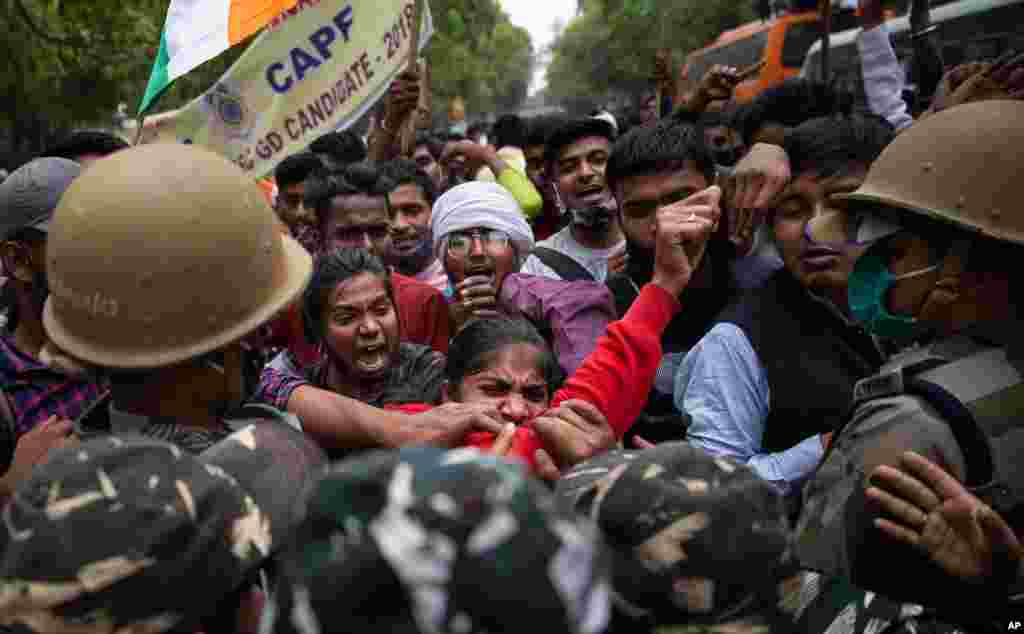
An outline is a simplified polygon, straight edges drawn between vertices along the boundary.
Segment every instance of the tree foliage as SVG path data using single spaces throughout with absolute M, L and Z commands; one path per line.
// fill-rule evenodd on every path
M 9 148 L 5 163 L 14 163 L 39 149 L 70 128 L 86 125 L 111 125 L 119 103 L 124 103 L 132 115 L 144 91 L 157 50 L 169 0 L 0 0 L 0 57 L 6 60 L 9 71 L 0 75 L 0 148 Z M 443 110 L 451 96 L 462 95 L 472 113 L 514 110 L 526 96 L 533 63 L 533 49 L 528 32 L 512 24 L 496 0 L 429 0 L 435 23 L 435 36 L 428 51 L 436 108 Z M 154 108 L 154 112 L 180 107 L 210 87 L 246 49 L 241 44 L 174 82 Z
M 562 103 L 571 110 L 580 108 L 580 102 L 604 102 L 610 97 L 635 97 L 650 87 L 655 51 L 659 48 L 671 48 L 677 68 L 687 53 L 707 45 L 722 32 L 754 19 L 753 3 L 749 0 L 717 0 L 713 2 L 698 0 L 646 0 L 652 7 L 650 14 L 635 7 L 643 0 L 586 0 L 582 12 L 562 32 L 552 45 L 552 56 L 546 75 L 548 96 Z
M 435 109 L 444 109 L 451 97 L 462 96 L 471 115 L 514 110 L 525 99 L 532 74 L 534 51 L 529 33 L 521 27 L 512 24 L 496 0 L 429 0 L 434 19 L 435 33 L 428 52 Z

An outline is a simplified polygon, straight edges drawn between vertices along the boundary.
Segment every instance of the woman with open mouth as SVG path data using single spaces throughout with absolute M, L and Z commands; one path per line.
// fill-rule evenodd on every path
M 304 324 L 307 338 L 322 350 L 322 361 L 303 368 L 287 350 L 273 360 L 264 372 L 263 381 L 275 384 L 260 393 L 274 395 L 270 403 L 283 410 L 292 394 L 298 387 L 309 386 L 333 392 L 376 406 L 410 403 L 439 403 L 441 399 L 445 356 L 425 346 L 401 342 L 400 326 L 389 272 L 380 260 L 362 248 L 342 248 L 324 254 L 318 259 L 314 276 L 303 297 Z
M 659 211 L 654 275 L 622 320 L 611 323 L 591 354 L 563 385 L 559 365 L 549 345 L 527 321 L 500 316 L 469 321 L 450 343 L 444 397 L 446 401 L 491 404 L 508 430 L 516 427 L 509 454 L 524 460 L 537 470 L 557 469 L 556 459 L 546 452 L 541 439 L 549 431 L 540 427 L 562 424 L 563 419 L 545 419 L 549 408 L 572 404 L 574 424 L 585 425 L 601 417 L 620 440 L 644 407 L 662 356 L 661 338 L 663 330 L 681 308 L 679 300 L 704 254 L 707 241 L 718 221 L 720 189 L 714 186 Z M 450 231 L 435 231 L 435 241 L 442 237 L 452 259 L 452 236 L 456 236 L 455 248 L 464 247 L 462 233 L 468 233 L 470 247 L 479 253 L 484 242 L 469 213 L 460 226 Z M 489 448 L 495 440 L 494 433 L 476 432 L 466 437 L 469 444 Z M 399 410 L 414 414 L 432 408 L 430 404 L 399 406 Z M 484 273 L 484 268 L 474 269 L 471 249 L 467 267 L 456 271 L 460 276 L 469 272 Z M 435 223 L 447 220 L 435 207 Z

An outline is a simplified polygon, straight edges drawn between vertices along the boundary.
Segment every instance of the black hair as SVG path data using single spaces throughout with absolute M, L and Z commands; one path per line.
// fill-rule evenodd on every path
M 426 132 L 417 132 L 415 140 L 415 147 L 426 146 L 429 152 L 435 161 L 440 161 L 444 148 L 445 141 L 436 135 Z
M 14 280 L 10 280 L 0 288 L 0 313 L 6 312 L 6 323 L 2 331 L 13 333 L 19 323 L 18 298 Z M 27 243 L 46 240 L 46 233 L 33 227 L 23 227 L 10 232 L 4 241 Z M 43 294 L 48 292 L 48 285 L 45 273 L 37 272 L 33 281 L 33 294 Z M 0 262 L 0 274 L 6 274 L 13 277 L 13 272 L 4 270 Z M 45 299 L 45 295 L 36 295 L 33 299 L 38 300 Z
M 347 165 L 364 161 L 368 156 L 366 146 L 361 138 L 351 130 L 327 133 L 313 141 L 309 146 L 309 151 L 326 157 L 337 166 Z
M 853 162 L 870 166 L 895 136 L 894 128 L 884 120 L 874 115 L 855 115 L 820 117 L 805 122 L 786 132 L 784 145 L 789 158 L 793 176 L 814 169 L 822 177 L 841 175 Z
M 739 126 L 745 144 L 751 145 L 754 134 L 767 124 L 777 124 L 787 127 L 793 127 L 811 119 L 833 115 L 850 114 L 855 100 L 851 94 L 838 91 L 828 84 L 802 79 L 790 79 L 763 92 L 742 110 L 743 116 Z
M 545 163 L 550 167 L 554 165 L 563 149 L 581 139 L 589 137 L 604 137 L 611 143 L 615 141 L 615 132 L 610 123 L 601 119 L 587 118 L 570 120 L 551 132 L 547 140 L 544 157 Z
M 521 148 L 525 146 L 525 142 L 527 134 L 526 126 L 523 120 L 519 117 L 515 115 L 503 115 L 497 119 L 492 128 L 492 144 L 496 148 L 500 148 L 508 146 Z
M 638 127 L 619 139 L 613 147 L 605 173 L 606 179 L 613 192 L 618 184 L 624 179 L 631 176 L 678 169 L 684 161 L 693 161 L 709 183 L 713 182 L 715 170 L 712 159 L 706 148 L 701 130 L 694 126 L 680 123 L 671 119 L 659 120 L 655 125 Z
M 527 130 L 525 142 L 526 146 L 531 146 L 546 145 L 553 132 L 568 122 L 564 117 L 555 115 L 540 115 L 527 120 L 526 124 Z
M 72 133 L 55 145 L 45 150 L 42 156 L 62 158 L 75 161 L 82 156 L 92 154 L 104 156 L 131 147 L 126 141 L 112 133 L 101 130 L 80 130 Z
M 482 133 L 486 130 L 486 125 L 482 122 L 477 122 L 467 127 L 467 136 L 471 137 L 477 134 Z
M 302 152 L 287 157 L 280 162 L 274 171 L 274 178 L 277 186 L 281 189 L 304 182 L 310 175 L 323 166 L 321 159 L 315 154 L 311 152 Z
M 698 123 L 702 128 L 710 128 L 722 126 L 734 128 L 734 118 L 732 112 L 722 111 L 706 111 L 699 116 Z
M 332 168 L 323 167 L 314 171 L 308 178 L 304 196 L 304 205 L 316 213 L 318 222 L 322 225 L 327 216 L 333 199 L 338 196 L 346 196 L 362 194 L 371 197 L 383 197 L 387 200 L 388 193 L 394 188 L 390 180 L 385 178 L 380 168 L 368 161 Z
M 548 344 L 532 324 L 522 319 L 512 319 L 505 316 L 489 319 L 481 319 L 470 322 L 451 340 L 448 351 L 445 375 L 451 390 L 457 394 L 465 378 L 483 371 L 487 365 L 499 351 L 507 346 L 519 344 L 533 345 L 541 352 L 540 364 L 542 375 L 551 395 L 557 390 L 564 378 L 564 374 Z
M 360 274 L 368 273 L 379 277 L 384 284 L 388 297 L 397 310 L 389 272 L 382 261 L 362 247 L 335 248 L 317 258 L 316 267 L 311 280 L 303 294 L 303 330 L 308 341 L 315 344 L 320 342 L 324 333 L 323 313 L 330 294 L 338 285 Z
M 380 170 L 384 177 L 392 183 L 393 189 L 408 184 L 416 185 L 420 188 L 428 203 L 432 206 L 437 199 L 437 191 L 432 179 L 412 161 L 402 158 L 398 158 L 381 164 Z

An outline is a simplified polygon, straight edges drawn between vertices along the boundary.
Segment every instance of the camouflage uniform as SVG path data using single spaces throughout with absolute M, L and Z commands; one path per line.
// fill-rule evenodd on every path
M 334 465 L 310 493 L 306 518 L 289 550 L 281 555 L 282 584 L 269 608 L 264 631 L 291 633 L 345 632 L 402 634 L 504 632 L 519 634 L 532 631 L 573 634 L 602 633 L 608 621 L 610 585 L 609 556 L 591 523 L 556 508 L 552 495 L 520 466 L 464 449 L 449 452 L 427 447 L 375 452 Z
M 795 553 L 801 565 L 825 574 L 806 602 L 808 614 L 850 587 L 847 600 L 830 602 L 843 608 L 835 620 L 812 617 L 830 632 L 876 631 L 901 625 L 907 631 L 1004 631 L 1015 609 L 1018 620 L 1024 609 L 1016 600 L 1024 595 L 1024 575 L 1000 571 L 984 582 L 968 583 L 946 574 L 922 552 L 891 539 L 873 525 L 879 510 L 866 496 L 868 477 L 879 464 L 897 465 L 903 452 L 913 450 L 945 469 L 976 496 L 1004 516 L 1019 535 L 1024 523 L 1024 353 L 1021 342 L 1020 306 L 1008 320 L 979 322 L 955 335 L 895 356 L 877 375 L 857 383 L 850 419 L 837 431 L 817 473 L 805 487 L 804 509 L 797 526 Z M 1015 265 L 992 257 L 1014 258 L 1024 246 L 1024 215 L 1020 211 L 1019 165 L 991 160 L 1005 151 L 1016 152 L 1024 140 L 1024 104 L 1013 101 L 986 101 L 945 110 L 907 129 L 881 154 L 859 190 L 842 196 L 852 210 L 887 216 L 906 224 L 908 234 L 926 242 L 936 255 L 936 281 L 917 310 L 922 315 L 969 314 L 970 302 L 963 299 L 960 284 L 965 272 L 984 280 L 988 272 Z M 874 597 L 873 592 L 924 606 L 900 604 L 885 617 L 877 608 L 873 625 L 865 609 L 846 609 Z M 1019 302 L 1019 276 L 994 276 L 997 283 L 1017 284 L 1017 295 L 1007 293 L 1011 305 Z M 934 319 L 908 323 L 918 328 L 943 321 Z M 884 304 L 891 278 L 875 300 Z M 851 308 L 855 306 L 854 279 L 851 275 Z M 856 611 L 858 624 L 843 624 Z
M 0 623 L 30 632 L 149 633 L 196 626 L 196 621 L 216 611 L 222 602 L 243 585 L 299 522 L 301 491 L 323 469 L 324 454 L 300 432 L 284 425 L 270 423 L 249 425 L 196 457 L 171 444 L 137 436 L 103 437 L 55 452 L 16 492 L 4 514 L 4 528 L 0 533 Z
M 620 614 L 614 631 L 692 632 L 731 633 L 788 632 L 784 594 L 793 589 L 795 570 L 789 563 L 789 529 L 784 502 L 772 486 L 755 475 L 749 468 L 726 458 L 714 457 L 685 443 L 667 443 L 645 451 L 613 451 L 575 467 L 558 482 L 556 495 L 576 510 L 595 519 L 615 554 L 615 598 Z

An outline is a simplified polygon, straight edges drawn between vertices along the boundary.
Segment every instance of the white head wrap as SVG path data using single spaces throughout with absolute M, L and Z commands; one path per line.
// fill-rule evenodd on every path
M 534 246 L 533 233 L 518 203 L 504 187 L 495 183 L 475 181 L 459 185 L 445 192 L 434 204 L 431 221 L 434 253 L 443 263 L 443 252 L 449 234 L 477 227 L 503 231 L 509 235 L 519 257 L 525 257 Z

